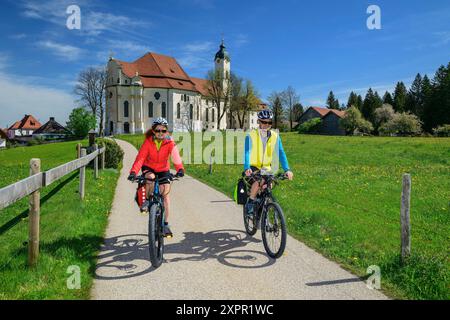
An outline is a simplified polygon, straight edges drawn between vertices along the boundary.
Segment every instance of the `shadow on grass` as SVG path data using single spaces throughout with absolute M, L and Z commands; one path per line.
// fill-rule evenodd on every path
M 65 186 L 73 180 L 78 176 L 78 172 L 75 173 L 71 175 L 71 176 L 60 183 L 55 187 L 47 194 L 43 197 L 42 197 L 40 202 L 41 206 L 43 205 L 50 199 L 55 195 Z M 21 213 L 17 216 L 5 223 L 4 225 L 0 226 L 0 236 L 15 226 L 19 223 L 24 219 L 28 217 L 29 213 L 29 209 L 27 209 Z

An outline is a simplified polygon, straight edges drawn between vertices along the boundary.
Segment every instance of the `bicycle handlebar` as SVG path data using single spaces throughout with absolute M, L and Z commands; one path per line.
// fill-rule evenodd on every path
M 168 178 L 170 182 L 171 181 L 178 181 L 180 177 L 181 176 L 175 175 L 174 176 L 171 172 L 170 175 L 156 179 L 149 179 L 142 175 L 136 177 L 132 182 L 133 183 L 145 183 L 146 181 L 153 182 L 157 180 L 160 182 Z

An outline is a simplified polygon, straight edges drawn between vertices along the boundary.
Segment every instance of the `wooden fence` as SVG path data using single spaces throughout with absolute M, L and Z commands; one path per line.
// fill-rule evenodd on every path
M 78 152 L 78 159 L 41 173 L 41 163 L 40 159 L 30 159 L 30 176 L 13 184 L 0 189 L 0 211 L 27 196 L 29 196 L 29 230 L 28 253 L 28 264 L 32 266 L 36 265 L 39 253 L 39 230 L 40 208 L 40 189 L 48 186 L 70 173 L 80 169 L 79 182 L 79 194 L 81 201 L 85 197 L 85 168 L 90 162 L 94 161 L 94 178 L 98 179 L 99 167 L 104 170 L 105 164 L 105 147 L 100 149 L 94 144 L 92 153 L 86 156 L 86 149 L 82 149 L 80 144 L 77 148 Z

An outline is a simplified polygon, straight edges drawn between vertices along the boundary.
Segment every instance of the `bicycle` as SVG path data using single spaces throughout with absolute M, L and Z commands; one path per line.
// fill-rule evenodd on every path
M 159 179 L 149 179 L 142 175 L 135 178 L 134 182 L 141 184 L 145 184 L 147 181 L 154 182 L 154 191 L 151 199 L 147 199 L 150 201 L 149 209 L 148 238 L 149 254 L 151 263 L 154 268 L 158 268 L 163 262 L 164 246 L 164 233 L 165 211 L 163 197 L 160 193 L 159 188 L 159 183 L 168 177 L 164 177 Z M 177 175 L 170 174 L 169 179 L 171 181 L 179 180 Z
M 281 257 L 285 251 L 287 233 L 284 215 L 282 209 L 274 197 L 272 193 L 273 188 L 278 184 L 278 181 L 287 179 L 286 174 L 274 174 L 258 171 L 249 176 L 260 183 L 263 181 L 263 189 L 259 192 L 255 201 L 253 214 L 248 214 L 245 204 L 243 209 L 244 225 L 247 233 L 251 236 L 256 234 L 258 227 L 260 227 L 265 250 L 269 256 L 275 259 Z M 270 244 L 276 245 L 275 244 L 279 238 L 279 249 L 274 249 L 270 247 Z

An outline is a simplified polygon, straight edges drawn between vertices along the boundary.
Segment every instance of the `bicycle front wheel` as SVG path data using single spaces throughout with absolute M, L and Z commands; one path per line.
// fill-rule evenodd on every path
M 151 263 L 154 268 L 158 268 L 162 263 L 163 259 L 164 245 L 164 240 L 162 226 L 162 220 L 161 207 L 155 203 L 150 209 L 149 218 L 149 226 L 148 230 L 149 244 L 149 254 Z
M 261 230 L 264 247 L 268 255 L 273 258 L 278 258 L 282 256 L 284 252 L 286 244 L 287 235 L 286 226 L 285 222 L 284 215 L 281 208 L 278 203 L 269 203 L 265 209 L 263 213 L 261 224 Z
M 246 205 L 244 205 L 243 208 L 243 214 L 244 224 L 247 234 L 251 236 L 255 235 L 257 231 L 257 222 L 256 213 L 255 211 L 253 215 L 249 215 L 247 214 Z

